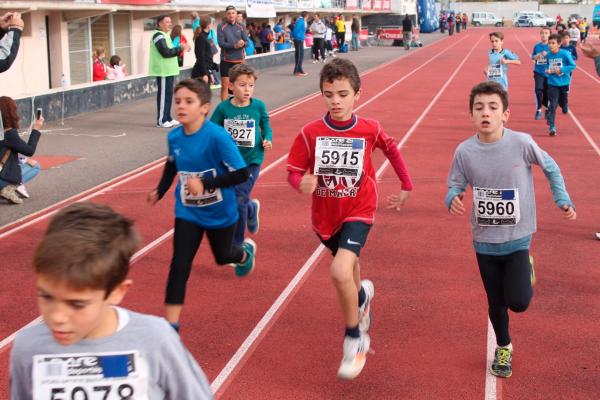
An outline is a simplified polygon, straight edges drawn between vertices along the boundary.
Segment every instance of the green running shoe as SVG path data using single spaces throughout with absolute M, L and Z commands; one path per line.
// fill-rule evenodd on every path
M 512 350 L 507 348 L 502 347 L 498 347 L 495 351 L 495 355 L 494 360 L 490 368 L 490 372 L 494 375 L 499 377 L 506 378 L 510 377 L 512 374 Z
M 242 277 L 247 275 L 251 273 L 254 267 L 255 263 L 256 244 L 253 240 L 249 239 L 245 239 L 243 245 L 244 249 L 247 254 L 247 258 L 245 262 L 237 264 L 235 264 L 235 273 L 238 277 Z

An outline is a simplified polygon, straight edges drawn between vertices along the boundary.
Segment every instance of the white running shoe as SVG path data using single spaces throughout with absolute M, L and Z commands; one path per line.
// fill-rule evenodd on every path
M 170 122 L 173 127 L 181 124 L 180 123 L 178 120 L 174 119 L 173 118 Z
M 595 235 L 598 240 L 600 240 L 600 232 L 596 232 L 596 234 Z
M 345 337 L 343 346 L 344 354 L 342 361 L 337 374 L 339 378 L 351 380 L 357 377 L 360 373 L 365 365 L 367 352 L 369 351 L 370 345 L 370 339 L 369 335 L 362 332 L 359 338 Z
M 369 280 L 361 280 L 361 285 L 365 292 L 366 296 L 365 302 L 363 304 L 359 309 L 359 329 L 361 333 L 366 333 L 369 331 L 371 323 L 371 302 L 374 297 L 374 284 Z
M 172 128 L 173 126 L 173 125 L 170 121 L 166 121 L 168 122 L 158 123 L 156 127 L 159 128 Z
M 17 186 L 16 191 L 21 197 L 26 198 L 30 198 L 30 196 L 23 183 L 22 185 Z

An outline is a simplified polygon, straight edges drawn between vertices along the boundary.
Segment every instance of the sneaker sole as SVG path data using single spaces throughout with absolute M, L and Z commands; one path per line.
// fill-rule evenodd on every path
M 260 201 L 257 199 L 256 199 L 251 200 L 255 203 L 256 211 L 256 219 L 255 228 L 251 230 L 252 229 L 248 229 L 249 232 L 253 234 L 257 234 L 259 232 L 260 226 L 259 216 L 260 210 Z
M 351 367 L 343 368 L 343 363 L 340 367 L 337 374 L 338 378 L 346 380 L 352 380 L 356 378 L 363 370 L 366 363 L 367 354 L 370 349 L 370 339 L 367 334 L 368 346 L 364 353 L 357 354 L 358 362 Z
M 493 375 L 500 378 L 508 378 L 512 376 L 512 370 L 507 374 L 498 373 L 496 372 L 490 367 L 489 372 Z

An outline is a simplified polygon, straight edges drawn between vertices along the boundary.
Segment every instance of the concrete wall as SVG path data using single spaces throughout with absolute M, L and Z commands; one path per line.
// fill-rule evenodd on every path
M 24 127 L 30 126 L 32 114 L 32 99 L 34 103 L 33 108 L 42 108 L 44 112 L 44 118 L 48 121 L 58 120 L 85 112 L 89 112 L 119 104 L 141 99 L 155 95 L 157 90 L 156 78 L 145 75 L 136 75 L 117 81 L 111 81 L 95 82 L 64 89 L 56 89 L 34 96 L 25 96 L 16 98 L 19 114 L 21 116 L 20 125 Z M 259 70 L 277 65 L 290 64 L 294 63 L 294 49 L 247 57 L 247 63 Z M 191 66 L 181 69 L 179 79 L 189 78 L 191 73 Z M 311 48 L 305 48 L 305 63 L 310 59 Z
M 540 5 L 540 9 L 544 12 L 551 17 L 555 17 L 559 14 L 565 19 L 571 14 L 575 13 L 579 14 L 583 17 L 587 17 L 589 23 L 591 24 L 594 6 L 593 4 L 548 4 L 546 5 Z

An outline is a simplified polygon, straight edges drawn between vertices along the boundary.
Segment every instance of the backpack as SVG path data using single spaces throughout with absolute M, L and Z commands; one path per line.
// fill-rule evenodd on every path
M 274 41 L 274 36 L 272 31 L 269 31 L 266 36 L 266 38 L 269 43 Z

